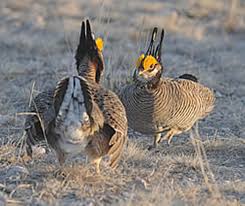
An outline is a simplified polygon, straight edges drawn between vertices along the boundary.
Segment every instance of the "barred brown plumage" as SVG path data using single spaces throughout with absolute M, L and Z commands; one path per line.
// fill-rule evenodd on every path
M 90 94 L 94 105 L 98 105 L 97 113 L 102 113 L 104 123 L 102 127 L 93 134 L 91 133 L 87 139 L 85 150 L 92 162 L 96 163 L 96 168 L 99 172 L 99 166 L 102 156 L 106 155 L 110 155 L 110 167 L 115 168 L 120 157 L 124 146 L 127 140 L 127 122 L 126 113 L 123 105 L 117 95 L 110 91 L 104 88 L 99 84 L 104 68 L 103 55 L 102 57 L 101 46 L 98 48 L 93 37 L 89 21 L 87 19 L 85 27 L 85 22 L 82 22 L 80 40 L 75 57 L 76 61 L 78 74 L 86 79 Z M 54 148 L 58 155 L 60 163 L 63 163 L 65 159 L 66 153 L 73 153 L 80 150 L 72 147 L 75 151 L 71 151 L 69 144 L 65 142 L 74 138 L 70 135 L 77 135 L 73 126 L 79 127 L 78 117 L 72 121 L 68 119 L 75 116 L 74 115 L 81 110 L 70 111 L 71 109 L 65 102 L 69 100 L 72 101 L 73 97 L 70 92 L 72 87 L 67 79 L 59 83 L 57 88 L 40 94 L 34 99 L 31 111 L 37 112 L 41 118 L 34 116 L 26 119 L 27 143 L 27 152 L 31 157 L 31 145 L 37 142 L 31 140 L 36 139 L 38 142 L 45 139 L 45 136 L 47 136 L 48 143 Z M 58 114 L 57 105 L 66 105 L 67 108 L 62 112 L 68 114 L 64 116 Z M 40 120 L 44 123 L 44 127 L 41 127 Z M 65 93 L 66 89 L 68 90 L 68 84 L 70 88 L 68 93 Z M 68 125 L 64 126 L 64 122 L 68 122 Z M 57 138 L 62 140 L 60 143 Z M 68 134 L 66 130 L 71 131 Z M 79 149 L 81 145 L 77 144 Z M 95 117 L 95 122 L 98 121 Z M 64 91 L 59 93 L 58 91 Z M 88 134 L 85 135 L 87 138 Z
M 156 48 L 154 46 L 157 30 L 158 29 L 154 28 L 151 40 L 150 45 L 145 55 L 141 55 L 140 60 L 134 74 L 134 82 L 121 90 L 120 97 L 126 109 L 129 126 L 138 131 L 145 134 L 154 134 L 154 147 L 156 147 L 159 142 L 164 139 L 168 140 L 169 144 L 174 135 L 179 134 L 190 129 L 196 121 L 203 118 L 211 112 L 214 106 L 215 97 L 212 91 L 208 88 L 196 82 L 197 78 L 192 75 L 186 74 L 177 79 L 165 78 L 160 78 L 164 68 L 161 63 L 161 47 L 164 34 L 164 31 L 162 31 L 160 42 Z M 166 131 L 167 133 L 161 140 L 161 133 Z
M 88 149 L 91 157 L 100 161 L 100 157 L 108 154 L 110 157 L 110 165 L 113 169 L 116 167 L 121 155 L 123 149 L 126 143 L 127 139 L 127 122 L 126 113 L 123 105 L 117 96 L 112 92 L 104 88 L 99 85 L 94 84 L 93 90 L 92 91 L 92 95 L 94 100 L 98 105 L 104 115 L 105 123 L 103 128 L 92 137 L 90 146 Z
M 42 92 L 35 97 L 31 103 L 29 110 L 30 113 L 27 117 L 25 121 L 25 130 L 27 134 L 26 143 L 26 147 L 27 153 L 31 158 L 32 154 L 32 145 L 39 144 L 44 144 L 47 142 L 46 137 L 48 135 L 49 131 L 50 124 L 55 117 L 55 113 L 53 105 L 53 97 L 55 88 L 50 88 L 46 91 Z M 88 40 L 85 33 L 85 23 L 83 20 L 81 28 L 81 34 L 79 43 L 75 57 L 77 65 L 77 70 L 79 75 L 84 77 L 89 80 L 99 82 L 104 69 L 104 63 L 102 51 L 97 49 L 95 44 L 88 44 Z M 91 29 L 89 21 L 87 19 L 87 32 L 91 33 Z M 92 38 L 91 35 L 89 37 L 91 42 Z M 89 47 L 93 47 L 91 48 L 88 50 Z M 36 113 L 34 115 L 31 113 Z

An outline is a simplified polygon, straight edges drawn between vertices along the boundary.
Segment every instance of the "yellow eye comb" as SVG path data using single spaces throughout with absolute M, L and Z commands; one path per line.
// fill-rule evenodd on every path
M 102 38 L 98 37 L 95 42 L 96 42 L 96 45 L 99 51 L 102 52 L 103 48 L 103 46 L 104 42 L 103 42 Z
M 154 65 L 158 63 L 158 62 L 152 55 L 148 55 L 144 60 L 143 65 L 144 70 L 146 70 L 150 69 L 151 65 Z

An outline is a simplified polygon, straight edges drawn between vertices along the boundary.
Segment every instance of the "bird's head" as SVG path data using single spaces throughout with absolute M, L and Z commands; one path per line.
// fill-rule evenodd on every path
M 146 53 L 141 54 L 136 63 L 136 68 L 134 72 L 134 79 L 135 79 L 141 82 L 146 83 L 154 81 L 157 79 L 160 79 L 161 75 L 163 71 L 163 67 L 161 61 L 161 55 L 162 43 L 164 35 L 164 30 L 162 30 L 160 40 L 157 46 L 155 46 L 156 37 L 157 33 L 157 28 L 154 28 L 152 34 L 151 40 L 148 48 Z
M 103 39 L 99 37 L 95 39 L 93 32 L 92 32 L 89 20 L 87 20 L 82 22 L 80 35 L 79 44 L 77 48 L 76 54 L 75 56 L 78 74 L 86 77 L 88 74 L 90 79 L 91 78 L 98 83 L 100 83 L 99 82 L 104 70 L 104 60 L 103 55 L 102 53 L 104 44 Z

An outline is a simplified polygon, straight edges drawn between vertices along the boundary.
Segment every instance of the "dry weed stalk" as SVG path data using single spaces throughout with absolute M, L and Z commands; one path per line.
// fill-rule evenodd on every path
M 199 134 L 198 129 L 198 123 L 197 121 L 193 129 L 191 130 L 190 135 L 193 145 L 195 149 L 196 154 L 198 158 L 201 170 L 204 180 L 205 183 L 209 191 L 214 197 L 219 198 L 221 197 L 220 191 L 219 190 L 213 173 L 210 167 L 207 157 L 205 149 Z

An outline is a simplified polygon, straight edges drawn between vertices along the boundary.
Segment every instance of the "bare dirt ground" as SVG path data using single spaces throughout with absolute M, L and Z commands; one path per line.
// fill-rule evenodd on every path
M 0 205 L 118 205 L 245 205 L 245 1 L 233 0 L 228 1 L 194 0 L 185 1 L 177 0 L 169 1 L 123 0 L 85 1 L 73 0 L 67 1 L 35 0 L 1 0 L 0 5 L 0 144 Z M 103 165 L 101 176 L 95 175 L 85 163 L 84 158 L 79 157 L 67 162 L 65 169 L 69 175 L 64 181 L 54 177 L 53 173 L 59 167 L 53 153 L 34 157 L 33 161 L 21 157 L 21 146 L 24 142 L 23 129 L 24 115 L 20 114 L 27 110 L 31 96 L 55 84 L 60 78 L 74 73 L 74 55 L 80 30 L 80 23 L 85 18 L 89 18 L 97 36 L 102 36 L 105 43 L 104 53 L 106 64 L 106 72 L 104 76 L 104 85 L 116 89 L 126 82 L 134 67 L 135 61 L 144 47 L 151 29 L 155 26 L 164 27 L 166 32 L 163 55 L 165 70 L 164 76 L 173 77 L 188 72 L 197 76 L 201 82 L 215 90 L 217 99 L 215 111 L 204 121 L 200 122 L 199 129 L 202 142 L 199 146 L 204 146 L 206 153 L 199 154 L 188 134 L 177 136 L 170 147 L 163 143 L 157 151 L 147 151 L 148 145 L 152 143 L 152 138 L 130 131 L 128 144 L 117 171 L 112 171 Z

